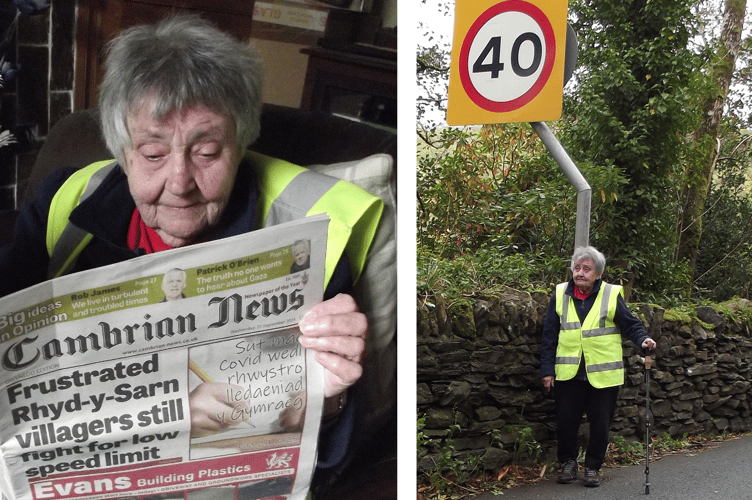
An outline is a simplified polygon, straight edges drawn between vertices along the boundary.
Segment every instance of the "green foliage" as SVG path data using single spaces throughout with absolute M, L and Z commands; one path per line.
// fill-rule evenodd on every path
M 433 443 L 433 440 L 428 437 L 423 431 L 425 427 L 425 416 L 418 414 L 417 419 L 417 443 L 416 447 L 417 453 L 417 458 L 420 459 L 426 452 L 427 446 Z
M 748 131 L 739 131 L 727 124 L 722 138 L 720 155 L 717 163 L 714 182 L 710 190 L 706 206 L 706 214 L 703 218 L 703 236 L 700 246 L 695 275 L 700 297 L 715 301 L 725 301 L 736 295 L 748 298 L 752 292 L 752 199 L 750 195 L 750 184 L 752 157 L 752 134 Z
M 691 306 L 684 305 L 674 308 L 666 309 L 664 313 L 664 320 L 682 324 L 691 325 L 696 315 L 695 309 Z
M 637 441 L 627 442 L 623 436 L 616 434 L 612 435 L 610 440 L 613 445 L 613 449 L 617 456 L 616 458 L 621 462 L 627 464 L 636 464 L 640 462 L 645 455 L 645 450 L 642 443 Z
M 651 448 L 660 451 L 678 451 L 687 446 L 688 441 L 687 441 L 689 434 L 685 433 L 679 438 L 673 438 L 669 433 L 665 432 L 663 435 L 652 441 Z
M 521 254 L 515 254 L 508 256 L 493 249 L 481 248 L 476 253 L 463 255 L 451 260 L 441 259 L 428 252 L 420 252 L 419 259 L 421 263 L 418 269 L 417 286 L 418 293 L 425 294 L 441 293 L 446 296 L 457 297 L 468 295 L 480 291 L 491 291 L 503 285 L 526 289 L 534 283 L 530 275 L 530 269 L 534 263 L 526 260 L 526 256 Z
M 574 237 L 576 206 L 576 193 L 528 125 L 524 124 L 487 125 L 478 129 L 443 129 L 426 136 L 427 143 L 420 148 L 418 158 L 418 288 L 422 291 L 452 291 L 462 294 L 472 290 L 491 289 L 500 284 L 528 289 L 547 287 L 549 283 L 559 280 L 567 264 Z M 608 165 L 584 164 L 583 171 L 599 183 L 593 202 L 595 208 L 615 203 L 618 198 L 616 192 L 625 180 Z
M 417 181 L 419 209 L 418 215 L 420 247 L 427 250 L 440 250 L 439 257 L 450 258 L 477 250 L 481 246 L 513 246 L 519 244 L 534 248 L 537 241 L 530 241 L 530 236 L 541 223 L 541 216 L 571 218 L 571 205 L 560 203 L 561 197 L 552 195 L 566 185 L 550 173 L 556 171 L 550 160 L 542 154 L 542 147 L 528 126 L 516 124 L 512 125 L 488 125 L 476 130 L 443 129 L 428 136 L 428 145 L 419 151 Z
M 518 453 L 523 453 L 532 459 L 533 463 L 538 463 L 542 457 L 543 453 L 543 449 L 540 443 L 534 438 L 532 428 L 528 426 L 523 427 L 508 427 L 508 430 L 515 434 L 514 457 L 513 461 L 518 461 Z
M 417 453 L 419 459 L 425 455 L 430 447 L 437 450 L 433 457 L 433 466 L 423 472 L 432 489 L 442 494 L 447 492 L 458 486 L 465 485 L 472 479 L 481 475 L 484 469 L 487 453 L 480 455 L 466 454 L 463 458 L 457 455 L 455 443 L 453 437 L 461 433 L 461 426 L 453 423 L 449 428 L 446 436 L 440 443 L 427 437 L 423 430 L 425 426 L 425 416 L 418 415 L 417 422 Z M 500 443 L 498 432 L 491 432 L 491 445 Z
M 635 273 L 637 289 L 666 290 L 682 275 L 682 268 L 672 265 L 672 254 L 677 241 L 673 222 L 680 192 L 674 187 L 682 172 L 679 168 L 689 153 L 685 137 L 698 122 L 698 115 L 693 106 L 693 86 L 697 85 L 697 70 L 702 61 L 687 48 L 694 29 L 690 1 L 652 2 L 604 2 L 596 0 L 573 0 L 569 10 L 576 13 L 575 30 L 578 34 L 580 64 L 592 70 L 582 74 L 577 92 L 566 102 L 569 118 L 564 143 L 574 157 L 588 158 L 593 162 L 609 162 L 628 180 L 620 186 L 618 203 L 595 211 L 591 242 L 627 271 Z
M 724 316 L 727 321 L 741 324 L 745 326 L 748 332 L 752 332 L 752 304 L 747 300 L 742 299 L 738 297 L 735 297 L 717 305 L 716 308 L 719 313 Z

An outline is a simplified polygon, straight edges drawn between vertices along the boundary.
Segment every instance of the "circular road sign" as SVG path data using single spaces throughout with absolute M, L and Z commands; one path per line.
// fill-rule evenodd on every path
M 494 5 L 481 14 L 471 26 L 462 43 L 459 64 L 460 79 L 467 95 L 480 108 L 492 112 L 508 112 L 516 110 L 528 103 L 540 93 L 551 75 L 556 53 L 554 30 L 545 14 L 537 6 L 522 0 L 509 0 Z

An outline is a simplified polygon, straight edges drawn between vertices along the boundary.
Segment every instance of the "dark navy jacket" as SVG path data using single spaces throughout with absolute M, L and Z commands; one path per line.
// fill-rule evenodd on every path
M 556 296 L 554 292 L 550 300 L 544 322 L 542 338 L 540 361 L 541 362 L 540 377 L 555 376 L 555 359 L 560 329 L 560 318 L 556 311 Z M 644 341 L 649 337 L 641 321 L 633 315 L 622 296 L 619 294 L 614 321 L 619 328 L 622 335 L 629 337 L 637 346 L 641 346 Z M 584 321 L 594 303 L 603 282 L 599 279 L 595 283 L 589 296 L 584 300 L 579 299 L 574 296 L 574 281 L 570 279 L 565 294 L 570 295 L 575 305 L 580 322 Z M 586 379 L 584 363 L 580 363 L 579 371 L 575 378 L 582 380 Z

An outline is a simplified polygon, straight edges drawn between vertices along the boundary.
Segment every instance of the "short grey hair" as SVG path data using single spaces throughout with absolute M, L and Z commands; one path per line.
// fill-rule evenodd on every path
M 603 253 L 602 253 L 593 246 L 587 246 L 585 247 L 578 247 L 574 252 L 571 259 L 570 269 L 573 273 L 576 264 L 586 259 L 590 259 L 594 264 L 596 273 L 601 276 L 605 270 L 606 258 Z
M 196 16 L 180 15 L 168 18 L 156 24 L 135 26 L 124 31 L 108 45 L 104 79 L 100 87 L 99 102 L 103 134 L 107 146 L 119 162 L 124 166 L 124 151 L 132 145 L 126 121 L 147 99 L 154 98 L 152 116 L 159 121 L 169 115 L 201 104 L 216 112 L 229 115 L 235 121 L 237 142 L 241 152 L 256 140 L 259 134 L 262 99 L 262 65 L 260 57 L 250 46 L 217 29 L 213 24 Z

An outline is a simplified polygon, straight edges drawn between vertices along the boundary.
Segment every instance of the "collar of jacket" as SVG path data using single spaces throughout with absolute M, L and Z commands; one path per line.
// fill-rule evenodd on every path
M 588 296 L 588 298 L 592 297 L 596 297 L 600 289 L 602 283 L 602 279 L 597 279 L 594 284 L 591 292 Z M 565 291 L 565 294 L 569 295 L 575 298 L 574 291 L 574 287 L 575 285 L 573 277 L 569 279 L 568 285 Z
M 71 212 L 70 219 L 72 223 L 111 244 L 118 247 L 127 247 L 127 231 L 135 207 L 135 203 L 130 193 L 126 176 L 121 168 L 115 168 L 103 181 L 93 194 L 79 205 Z M 255 229 L 257 225 L 255 218 L 258 193 L 254 171 L 245 159 L 240 165 L 229 201 L 218 224 L 212 228 L 202 237 L 203 241 L 214 240 L 246 233 Z

